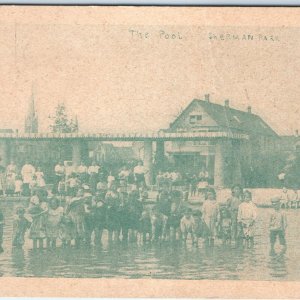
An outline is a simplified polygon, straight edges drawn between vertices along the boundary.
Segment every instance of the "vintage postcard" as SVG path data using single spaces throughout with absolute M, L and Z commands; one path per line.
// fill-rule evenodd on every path
M 0 272 L 1 296 L 94 297 L 137 297 L 300 298 L 300 135 L 300 8 L 175 7 L 27 6 L 0 6 Z

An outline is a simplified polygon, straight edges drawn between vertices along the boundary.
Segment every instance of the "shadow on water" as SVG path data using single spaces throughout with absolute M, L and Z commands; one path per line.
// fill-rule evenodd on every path
M 26 263 L 24 251 L 23 249 L 15 248 L 13 248 L 11 254 L 12 265 L 13 275 L 17 277 L 22 276 L 26 276 Z
M 277 256 L 270 257 L 270 261 L 268 262 L 268 266 L 270 270 L 270 274 L 272 277 L 279 278 L 284 278 L 288 275 L 287 268 L 286 257 L 283 255 L 275 255 Z

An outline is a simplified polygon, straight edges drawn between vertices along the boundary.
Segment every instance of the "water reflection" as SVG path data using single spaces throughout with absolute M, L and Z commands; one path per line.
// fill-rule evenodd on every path
M 286 257 L 282 255 L 278 255 L 274 256 L 271 256 L 270 260 L 268 264 L 268 265 L 270 269 L 270 275 L 273 277 L 281 278 L 285 278 L 288 274 L 287 270 Z
M 205 248 L 203 243 L 199 242 L 199 247 L 192 246 L 189 240 L 185 247 L 181 242 L 162 242 L 142 244 L 138 243 L 107 243 L 107 233 L 104 234 L 103 241 L 101 245 L 79 249 L 73 248 L 64 248 L 37 250 L 31 250 L 31 242 L 27 241 L 23 249 L 11 249 L 12 217 L 12 212 L 15 204 L 7 202 L 5 206 L 5 213 L 6 217 L 4 243 L 5 252 L 0 255 L 0 276 L 56 277 L 92 277 L 97 278 L 101 277 L 134 278 L 195 279 L 268 280 L 300 280 L 299 267 L 300 243 L 297 232 L 298 226 L 293 227 L 298 221 L 297 211 L 288 211 L 289 229 L 287 239 L 289 248 L 285 256 L 269 256 L 269 240 L 267 226 L 269 210 L 260 208 L 255 237 L 255 245 L 253 249 L 242 249 L 227 245 L 223 246 L 221 242 L 217 242 L 214 248 Z
M 19 248 L 13 248 L 11 254 L 12 265 L 12 269 L 14 274 L 14 276 L 26 276 L 25 268 L 26 266 L 24 250 Z

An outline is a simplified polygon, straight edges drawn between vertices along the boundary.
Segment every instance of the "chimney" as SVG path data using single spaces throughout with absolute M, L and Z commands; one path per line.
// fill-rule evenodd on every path
M 204 95 L 205 99 L 206 102 L 210 102 L 210 94 L 206 94 Z
M 229 107 L 229 100 L 227 98 L 224 103 L 225 107 Z
M 249 106 L 248 105 L 247 110 L 250 115 L 252 113 L 252 109 L 251 106 Z

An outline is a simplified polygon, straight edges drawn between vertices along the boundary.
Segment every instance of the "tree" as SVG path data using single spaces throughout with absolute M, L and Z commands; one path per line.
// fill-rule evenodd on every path
M 56 133 L 67 133 L 78 132 L 78 122 L 76 117 L 74 121 L 73 119 L 68 117 L 66 110 L 66 108 L 64 104 L 58 104 L 55 110 L 55 114 L 51 116 L 50 114 L 49 118 L 54 122 L 50 125 L 50 128 L 51 132 Z

